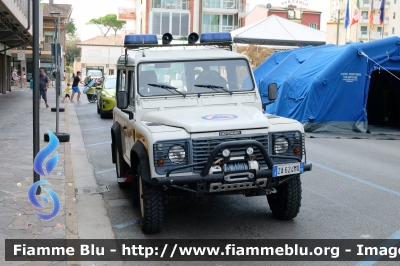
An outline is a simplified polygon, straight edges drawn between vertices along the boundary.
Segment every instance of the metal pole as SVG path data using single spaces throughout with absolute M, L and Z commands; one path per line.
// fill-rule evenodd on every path
M 32 42 L 33 49 L 32 53 L 33 53 L 33 110 L 33 158 L 35 158 L 40 149 L 39 140 L 40 129 L 39 126 L 40 123 L 39 120 L 39 75 L 40 77 L 39 68 L 39 10 L 40 0 L 33 0 L 33 44 Z M 40 175 L 33 171 L 33 182 L 36 182 L 40 180 Z M 39 195 L 41 191 L 40 185 L 36 190 L 36 194 Z
M 339 32 L 340 16 L 340 9 L 338 9 L 337 22 L 337 32 L 336 45 L 340 44 L 339 43 Z
M 60 39 L 60 14 L 58 14 L 58 18 L 57 29 L 56 27 L 57 32 L 56 51 L 55 53 L 56 57 L 56 135 L 58 138 L 59 130 L 59 100 L 60 82 L 60 66 L 59 68 L 60 63 L 60 59 L 58 53 L 58 46 L 60 42 L 59 37 Z M 60 48 L 60 52 L 61 54 L 61 50 Z

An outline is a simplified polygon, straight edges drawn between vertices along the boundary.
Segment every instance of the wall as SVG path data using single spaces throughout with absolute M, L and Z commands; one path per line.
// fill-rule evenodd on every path
M 326 44 L 336 44 L 337 34 L 337 23 L 333 22 L 329 22 L 327 23 L 326 40 Z M 343 22 L 341 22 L 339 26 L 339 45 L 345 44 L 345 36 L 346 32 L 344 28 Z
M 82 48 L 81 63 L 87 66 L 103 66 L 107 75 L 108 73 L 108 69 L 113 69 L 116 73 L 116 64 L 118 59 L 124 52 L 123 47 L 111 46 L 81 46 Z M 109 64 L 109 68 L 106 68 L 106 64 Z
M 259 7 L 255 7 L 245 19 L 245 24 L 246 26 L 254 23 L 264 19 L 268 16 L 268 9 Z
M 321 25 L 320 18 L 320 14 L 308 13 L 303 13 L 302 18 L 302 24 L 308 26 L 310 26 L 311 23 L 313 23 L 317 24 L 317 28 L 319 31 L 320 27 L 320 23 Z

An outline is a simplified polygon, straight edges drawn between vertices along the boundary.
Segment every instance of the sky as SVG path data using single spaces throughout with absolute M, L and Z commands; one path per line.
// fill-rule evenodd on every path
M 133 1 L 129 0 L 54 0 L 54 4 L 69 4 L 73 5 L 73 10 L 71 18 L 73 18 L 77 28 L 77 32 L 81 40 L 86 40 L 97 36 L 101 34 L 100 30 L 95 25 L 85 25 L 92 18 L 100 17 L 110 13 L 117 13 L 118 7 L 127 6 Z M 329 0 L 301 0 L 308 3 L 304 7 L 322 12 L 321 21 L 321 30 L 325 32 L 327 22 L 329 17 Z M 271 3 L 272 6 L 282 6 L 282 3 L 286 0 L 247 0 L 246 2 L 248 3 L 251 11 L 257 4 L 265 4 Z M 42 3 L 48 3 L 48 0 L 43 0 Z

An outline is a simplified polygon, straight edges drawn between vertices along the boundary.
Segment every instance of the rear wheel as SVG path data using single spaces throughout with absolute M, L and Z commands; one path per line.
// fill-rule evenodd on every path
M 284 183 L 280 185 L 277 189 L 277 193 L 267 195 L 268 202 L 271 210 L 274 216 L 279 219 L 284 220 L 288 220 L 292 219 L 296 217 L 300 210 L 301 205 L 302 193 L 300 175 L 296 175 L 295 177 Z
M 126 179 L 129 178 L 130 173 L 129 166 L 124 160 L 123 156 L 119 153 L 117 148 L 115 148 L 116 164 L 116 169 L 117 181 L 120 188 L 125 188 L 129 187 L 131 183 L 129 182 L 125 182 Z
M 143 232 L 148 234 L 152 234 L 160 232 L 162 227 L 163 222 L 164 206 L 164 192 L 162 186 L 154 186 L 142 180 L 140 164 L 137 169 L 137 175 L 139 191 L 139 197 L 141 216 L 141 227 Z

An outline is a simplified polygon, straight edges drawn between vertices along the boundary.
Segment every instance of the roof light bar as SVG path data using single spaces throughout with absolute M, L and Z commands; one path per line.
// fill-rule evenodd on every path
M 145 44 L 158 44 L 158 42 L 157 35 L 153 34 L 130 34 L 125 36 L 124 43 L 126 45 L 140 45 L 144 43 Z
M 225 42 L 232 42 L 232 38 L 231 33 L 227 32 L 217 32 L 213 33 L 202 33 L 200 37 L 200 43 L 208 43 Z

